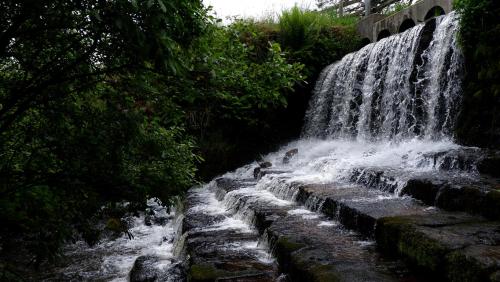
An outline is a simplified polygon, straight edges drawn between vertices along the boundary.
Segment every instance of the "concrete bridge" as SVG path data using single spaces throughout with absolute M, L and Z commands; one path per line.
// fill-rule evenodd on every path
M 424 22 L 433 17 L 449 13 L 453 10 L 452 0 L 422 0 L 394 14 L 389 16 L 378 13 L 370 13 L 374 10 L 371 7 L 371 0 L 364 0 L 364 5 L 365 16 L 358 24 L 357 31 L 364 39 L 366 43 L 376 42 L 381 39 L 397 33 L 402 32 L 420 23 Z

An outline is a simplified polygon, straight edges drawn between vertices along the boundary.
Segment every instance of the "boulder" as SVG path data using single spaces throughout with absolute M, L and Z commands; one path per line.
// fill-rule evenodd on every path
M 268 161 L 264 162 L 260 162 L 259 164 L 260 168 L 268 168 L 272 166 L 272 163 Z
M 130 277 L 130 282 L 153 282 L 157 280 L 159 274 L 159 270 L 154 266 L 159 262 L 159 258 L 154 256 L 146 255 L 148 256 L 141 256 L 137 258 L 129 275 Z
M 289 163 L 289 162 L 294 156 L 298 154 L 298 150 L 299 149 L 295 148 L 293 149 L 292 149 L 286 152 L 284 157 L 283 159 L 283 163 L 285 164 Z

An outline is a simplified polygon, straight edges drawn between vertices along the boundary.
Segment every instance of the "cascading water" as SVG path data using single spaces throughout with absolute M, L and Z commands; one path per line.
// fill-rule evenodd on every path
M 336 139 L 356 139 L 362 141 L 398 141 L 415 138 L 438 140 L 445 138 L 450 138 L 460 100 L 461 78 L 463 71 L 463 58 L 457 47 L 456 39 L 457 17 L 453 14 L 438 19 L 432 39 L 427 49 L 421 50 L 420 46 L 422 35 L 427 29 L 420 25 L 405 32 L 366 46 L 359 51 L 348 55 L 341 60 L 327 67 L 320 76 L 307 114 L 303 133 L 303 137 L 310 137 Z
M 476 175 L 475 168 L 469 162 L 465 165 L 444 152 L 453 152 L 477 149 L 459 146 L 453 142 L 453 129 L 461 101 L 461 84 L 464 71 L 464 60 L 457 44 L 456 33 L 458 26 L 458 17 L 453 12 L 396 35 L 366 46 L 357 52 L 349 54 L 340 61 L 327 66 L 319 76 L 306 116 L 301 139 L 290 143 L 278 152 L 267 155 L 265 159 L 273 164 L 273 170 L 283 171 L 278 175 L 264 176 L 256 185 L 257 189 L 271 191 L 282 199 L 293 200 L 297 194 L 296 183 L 366 183 L 375 181 L 368 179 L 367 171 L 382 171 L 393 173 L 383 181 L 386 187 L 381 190 L 399 193 L 402 186 L 411 176 L 424 173 L 439 173 L 449 178 L 458 176 L 472 180 Z M 226 176 L 242 179 L 252 176 L 253 163 Z M 300 153 L 286 164 L 282 162 L 283 153 L 295 147 Z

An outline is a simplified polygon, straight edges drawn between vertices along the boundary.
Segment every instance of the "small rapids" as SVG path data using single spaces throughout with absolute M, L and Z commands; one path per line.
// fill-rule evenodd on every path
M 148 200 L 148 206 L 153 209 L 156 214 L 167 221 L 163 224 L 157 224 L 145 225 L 146 217 L 143 213 L 137 217 L 132 216 L 125 218 L 131 227 L 129 231 L 132 237 L 124 234 L 118 238 L 106 238 L 93 247 L 89 247 L 87 243 L 83 241 L 79 241 L 74 244 L 67 245 L 64 249 L 64 263 L 52 272 L 57 273 L 57 277 L 50 277 L 43 280 L 51 281 L 128 281 L 130 272 L 136 259 L 141 256 L 153 256 L 159 258 L 151 266 L 157 268 L 159 272 L 164 272 L 177 263 L 177 259 L 173 256 L 174 242 L 173 241 L 176 229 L 176 222 L 173 216 L 175 212 L 168 214 L 165 208 L 161 207 L 153 200 Z

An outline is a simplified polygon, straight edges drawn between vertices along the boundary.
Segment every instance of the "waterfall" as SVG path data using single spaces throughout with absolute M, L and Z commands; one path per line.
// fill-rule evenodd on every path
M 452 137 L 453 128 L 460 103 L 461 83 L 463 72 L 463 57 L 458 48 L 455 35 L 458 23 L 457 15 L 452 14 L 432 20 L 423 25 L 419 25 L 400 34 L 380 40 L 346 56 L 340 61 L 326 67 L 318 79 L 306 116 L 303 132 L 303 137 L 309 137 L 366 141 L 398 141 L 415 138 L 430 140 L 438 140 Z M 426 42 L 427 32 L 432 32 L 431 42 Z

